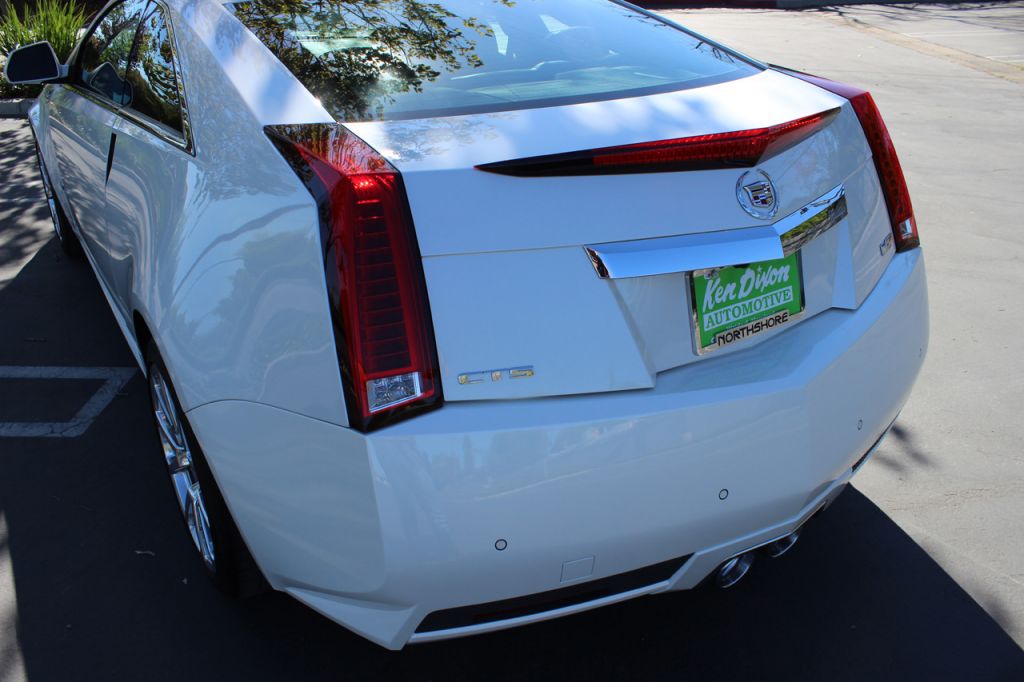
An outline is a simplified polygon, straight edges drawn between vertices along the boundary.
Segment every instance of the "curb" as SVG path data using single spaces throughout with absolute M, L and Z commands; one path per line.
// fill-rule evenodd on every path
M 26 117 L 28 110 L 35 101 L 33 98 L 22 98 L 24 99 L 0 100 L 0 118 L 22 118 Z

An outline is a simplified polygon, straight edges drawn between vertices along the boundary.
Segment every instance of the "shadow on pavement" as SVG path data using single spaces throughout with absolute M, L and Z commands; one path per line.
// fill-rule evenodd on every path
M 963 27 L 979 29 L 1007 29 L 1005 10 L 1009 9 L 1007 0 L 995 0 L 986 2 L 904 2 L 871 4 L 867 6 L 856 3 L 848 3 L 859 16 L 871 16 L 902 23 L 908 27 L 913 27 L 916 22 L 923 19 L 936 20 L 955 20 Z M 843 3 L 835 3 L 826 10 L 844 17 Z
M 272 594 L 239 604 L 223 600 L 205 581 L 170 495 L 149 416 L 145 383 L 138 373 L 85 434 L 74 439 L 0 439 L 0 512 L 9 534 L 5 539 L 15 593 L 3 596 L 1 620 L 14 621 L 23 669 L 30 679 L 143 678 L 313 679 L 318 678 L 509 679 L 532 678 L 634 679 L 733 677 L 848 680 L 879 679 L 1024 679 L 1024 653 L 937 564 L 868 499 L 853 488 L 807 529 L 798 547 L 779 560 L 758 559 L 749 578 L 730 591 L 704 590 L 655 596 L 517 630 L 388 652 L 358 638 L 281 594 Z M 0 293 L 0 365 L 132 366 L 131 358 L 88 267 L 65 259 L 51 240 Z M 14 677 L 16 662 L 8 655 L 0 661 L 0 678 Z M 914 457 L 901 466 L 922 466 Z
M 18 268 L 52 236 L 52 229 L 35 158 L 33 136 L 26 122 L 0 119 L 0 288 L 16 274 Z

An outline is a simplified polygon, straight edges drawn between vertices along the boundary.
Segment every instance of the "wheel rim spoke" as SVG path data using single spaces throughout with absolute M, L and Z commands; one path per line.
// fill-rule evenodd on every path
M 168 385 L 159 368 L 153 365 L 150 372 L 150 388 L 156 422 L 165 460 L 177 500 L 194 545 L 207 567 L 214 570 L 216 561 L 212 531 L 202 491 L 182 422 Z
M 208 517 L 203 500 L 200 484 L 196 481 L 189 489 L 187 513 L 187 521 L 195 544 L 205 562 L 211 566 L 215 564 L 215 557 L 211 531 Z
M 176 452 L 165 455 L 169 469 L 171 474 L 185 473 L 191 475 L 191 469 L 192 465 L 188 451 Z
M 153 393 L 156 410 L 157 422 L 162 435 L 170 447 L 177 452 L 187 451 L 186 441 L 177 416 L 177 412 L 174 403 L 169 394 L 166 383 L 161 376 L 155 376 L 153 382 Z

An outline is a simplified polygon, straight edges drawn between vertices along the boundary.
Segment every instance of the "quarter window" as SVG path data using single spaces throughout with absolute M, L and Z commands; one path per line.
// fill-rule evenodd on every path
M 131 95 L 124 77 L 145 2 L 137 0 L 130 0 L 113 6 L 96 25 L 82 44 L 77 63 L 77 74 L 79 82 L 90 90 L 119 105 L 124 104 Z
M 178 133 L 182 133 L 182 116 L 170 36 L 163 13 L 155 4 L 151 4 L 142 18 L 135 54 L 128 71 L 127 80 L 130 86 L 131 98 L 126 104 L 132 109 Z

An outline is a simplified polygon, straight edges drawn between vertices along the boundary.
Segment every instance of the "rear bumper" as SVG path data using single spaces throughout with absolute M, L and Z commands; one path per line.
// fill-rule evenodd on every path
M 661 374 L 654 390 L 535 400 L 447 404 L 443 409 L 367 436 L 259 404 L 229 401 L 200 406 L 188 414 L 238 525 L 270 582 L 333 619 L 387 647 L 501 628 L 553 617 L 652 592 L 693 587 L 729 556 L 789 532 L 836 496 L 854 473 L 852 469 L 894 420 L 908 396 L 925 355 L 928 333 L 927 295 L 921 249 L 897 255 L 871 294 L 857 311 L 828 310 L 752 348 Z M 423 619 L 433 612 L 536 594 L 611 577 L 688 555 L 688 560 L 667 579 L 577 604 L 478 625 L 416 633 Z

